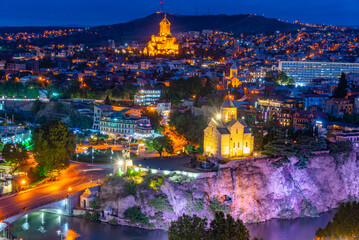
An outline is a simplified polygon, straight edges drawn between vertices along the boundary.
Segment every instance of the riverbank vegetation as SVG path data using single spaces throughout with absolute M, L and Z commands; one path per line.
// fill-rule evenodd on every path
M 190 240 L 194 239 L 201 240 L 219 240 L 217 239 L 226 240 L 251 240 L 250 235 L 248 230 L 244 224 L 240 219 L 234 220 L 230 214 L 225 215 L 225 212 L 219 211 L 215 212 L 214 219 L 210 222 L 209 227 L 207 224 L 208 222 L 206 218 L 200 218 L 195 215 L 191 216 L 187 215 L 180 216 L 177 221 L 172 221 L 169 230 L 169 240 Z M 259 239 L 255 237 L 254 240 Z
M 339 207 L 338 212 L 333 216 L 333 221 L 328 223 L 324 228 L 320 228 L 315 232 L 316 240 L 333 240 L 342 239 L 353 240 L 358 239 L 359 233 L 359 202 L 353 201 L 354 202 L 342 203 Z

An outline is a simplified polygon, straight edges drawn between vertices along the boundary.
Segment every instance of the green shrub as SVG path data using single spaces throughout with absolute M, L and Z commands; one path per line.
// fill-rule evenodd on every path
M 157 196 L 151 201 L 151 205 L 157 210 L 165 211 L 166 210 L 173 212 L 173 210 L 172 206 L 170 206 L 167 195 L 163 194 Z
M 136 188 L 137 184 L 133 181 L 129 181 L 125 183 L 125 196 L 127 196 L 131 195 L 136 196 Z
M 90 219 L 91 217 L 91 215 L 87 210 L 83 216 L 85 219 Z
M 336 142 L 334 143 L 330 142 L 329 145 L 330 152 L 331 154 L 344 153 L 348 153 L 353 151 L 353 146 L 352 142 L 348 141 L 344 142 Z
M 136 171 L 136 170 L 132 168 L 128 168 L 127 171 L 127 176 L 134 177 L 140 176 L 141 175 L 141 171 Z
M 90 219 L 91 221 L 98 222 L 100 221 L 100 213 L 96 211 L 92 213 Z
M 299 169 L 303 169 L 307 168 L 307 164 L 309 160 L 307 157 L 298 157 L 298 161 L 299 162 L 295 163 L 295 167 L 296 165 Z
M 143 222 L 141 223 L 148 221 L 148 220 L 145 214 L 142 213 L 140 207 L 136 206 L 134 207 L 128 208 L 124 213 L 125 218 L 130 219 L 132 223 Z
M 155 190 L 158 191 L 161 186 L 163 185 L 164 179 L 161 177 L 157 179 L 158 180 L 152 179 L 150 180 L 149 187 L 150 187 Z
M 204 208 L 204 200 L 202 199 L 195 199 L 193 205 L 193 210 L 197 212 L 199 212 L 203 210 Z
M 98 210 L 100 207 L 100 205 L 97 200 L 92 201 L 90 203 L 91 207 L 95 210 Z
M 288 158 L 286 157 L 282 157 L 281 159 L 273 162 L 271 164 L 278 168 L 283 166 L 285 164 L 283 163 L 288 163 L 290 162 Z
M 214 212 L 221 211 L 225 213 L 225 214 L 229 214 L 231 211 L 230 207 L 226 205 L 224 205 L 215 197 L 211 199 L 210 205 L 210 209 Z
M 109 224 L 114 225 L 118 225 L 118 223 L 116 219 L 112 218 L 109 220 Z

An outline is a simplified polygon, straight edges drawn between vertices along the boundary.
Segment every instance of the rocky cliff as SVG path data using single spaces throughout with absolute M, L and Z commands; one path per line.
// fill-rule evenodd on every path
M 339 203 L 351 199 L 358 199 L 359 191 L 359 164 L 355 153 L 332 156 L 328 154 L 312 157 L 306 164 L 306 168 L 300 169 L 294 164 L 299 161 L 294 157 L 288 162 L 279 167 L 272 164 L 273 159 L 265 159 L 254 161 L 233 161 L 221 167 L 217 172 L 203 174 L 196 179 L 175 175 L 169 175 L 162 177 L 152 174 L 143 174 L 136 177 L 137 184 L 131 188 L 131 178 L 122 177 L 112 178 L 103 184 L 100 195 L 103 208 L 110 206 L 113 210 L 113 214 L 123 218 L 126 209 L 136 206 L 140 207 L 142 213 L 146 215 L 149 221 L 145 223 L 157 228 L 166 228 L 171 221 L 184 214 L 197 214 L 198 216 L 210 218 L 215 210 L 230 212 L 233 216 L 241 219 L 245 222 L 257 222 L 264 221 L 274 218 L 282 218 L 287 219 L 308 216 L 316 216 L 319 212 L 324 212 L 337 207 Z

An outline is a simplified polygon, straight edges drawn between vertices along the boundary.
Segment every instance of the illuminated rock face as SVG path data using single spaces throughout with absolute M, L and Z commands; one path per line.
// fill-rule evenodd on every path
M 356 152 L 352 154 L 333 157 L 329 155 L 318 156 L 310 158 L 305 169 L 300 169 L 294 164 L 299 160 L 295 157 L 290 159 L 290 163 L 286 163 L 281 167 L 276 167 L 270 163 L 274 159 L 265 159 L 254 161 L 248 161 L 234 160 L 223 166 L 217 172 L 203 173 L 198 179 L 190 181 L 174 182 L 166 176 L 163 184 L 157 191 L 150 188 L 138 187 L 134 202 L 123 198 L 112 197 L 122 194 L 125 189 L 118 188 L 120 184 L 114 184 L 109 180 L 101 187 L 101 195 L 113 200 L 102 202 L 104 207 L 109 206 L 121 215 L 122 206 L 130 207 L 134 205 L 139 206 L 141 210 L 154 224 L 154 228 L 163 228 L 171 222 L 184 214 L 192 214 L 209 219 L 213 216 L 213 202 L 217 198 L 217 206 L 222 205 L 221 209 L 228 209 L 234 218 L 238 218 L 248 223 L 265 221 L 275 218 L 290 219 L 307 216 L 313 217 L 321 213 L 337 207 L 341 202 L 355 199 L 359 200 L 359 179 L 356 175 L 359 171 L 359 162 L 356 158 Z M 162 209 L 152 203 L 155 196 L 163 196 L 167 203 L 161 205 Z
M 244 156 L 249 156 L 253 153 L 254 139 L 251 130 L 243 120 L 237 120 L 237 109 L 234 105 L 231 99 L 228 96 L 221 108 L 220 114 L 211 120 L 207 127 L 204 131 L 204 150 L 205 154 L 210 155 L 221 158 L 230 158 Z
M 165 15 L 164 19 L 160 22 L 160 31 L 158 35 L 157 36 L 153 35 L 152 36 L 150 41 L 147 46 L 144 50 L 144 54 L 147 55 L 151 56 L 162 55 L 169 55 L 173 54 L 174 55 L 178 54 L 179 48 L 176 38 L 172 36 L 170 29 L 171 24 L 168 20 Z

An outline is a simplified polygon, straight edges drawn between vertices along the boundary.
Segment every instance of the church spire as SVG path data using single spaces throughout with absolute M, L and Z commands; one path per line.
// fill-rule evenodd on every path
M 166 12 L 164 15 L 164 19 L 160 22 L 160 36 L 166 36 L 171 35 L 170 26 L 171 25 L 166 16 Z
M 237 118 L 237 108 L 234 104 L 232 100 L 230 95 L 228 93 L 228 95 L 223 103 L 221 107 L 221 112 L 222 120 L 225 122 L 227 122 L 238 119 Z

